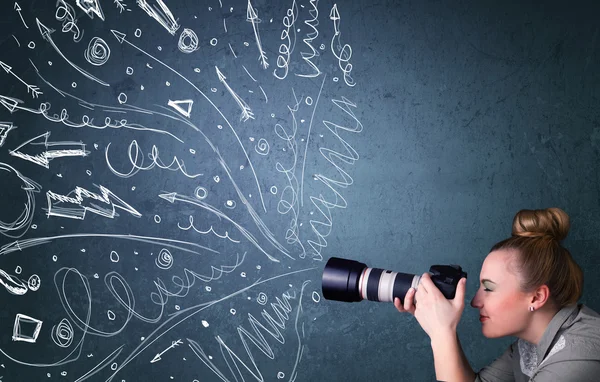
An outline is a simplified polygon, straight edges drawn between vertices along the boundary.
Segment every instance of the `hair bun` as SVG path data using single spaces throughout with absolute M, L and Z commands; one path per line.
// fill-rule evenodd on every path
M 532 237 L 550 236 L 559 242 L 567 236 L 570 226 L 569 216 L 560 208 L 553 207 L 553 208 L 534 210 L 528 210 L 524 209 L 519 211 L 515 216 L 513 222 L 512 232 L 513 236 Z

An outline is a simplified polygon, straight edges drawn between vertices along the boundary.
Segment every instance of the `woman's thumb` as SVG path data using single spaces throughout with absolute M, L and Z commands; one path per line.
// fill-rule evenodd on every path
M 459 303 L 463 303 L 464 301 L 465 296 L 466 292 L 466 283 L 467 279 L 462 277 L 458 284 L 456 290 L 454 300 L 455 301 Z

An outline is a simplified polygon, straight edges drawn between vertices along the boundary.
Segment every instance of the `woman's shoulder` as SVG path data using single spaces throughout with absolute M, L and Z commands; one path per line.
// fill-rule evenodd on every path
M 557 336 L 559 341 L 566 351 L 562 354 L 572 359 L 585 360 L 596 360 L 600 361 L 600 314 L 583 304 L 578 304 L 578 306 L 562 326 Z

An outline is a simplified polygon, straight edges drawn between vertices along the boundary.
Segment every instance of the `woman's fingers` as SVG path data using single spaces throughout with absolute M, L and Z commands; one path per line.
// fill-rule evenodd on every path
M 402 313 L 407 312 L 414 315 L 415 307 L 413 302 L 414 300 L 415 290 L 414 288 L 410 288 L 408 292 L 406 294 L 404 300 L 404 302 L 403 306 L 399 298 L 395 298 L 394 300 L 394 304 L 397 310 Z

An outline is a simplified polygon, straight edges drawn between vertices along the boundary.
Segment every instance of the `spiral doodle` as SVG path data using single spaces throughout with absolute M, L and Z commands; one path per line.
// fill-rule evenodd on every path
M 258 142 L 256 146 L 255 145 L 255 150 L 258 154 L 263 155 L 268 155 L 270 148 L 269 143 L 263 138 L 261 138 Z
M 107 43 L 103 39 L 98 37 L 95 37 L 90 40 L 87 50 L 83 53 L 85 58 L 91 65 L 100 66 L 106 63 L 110 56 L 110 49 Z
M 57 346 L 64 348 L 66 348 L 70 346 L 73 340 L 74 331 L 70 321 L 65 318 L 63 318 L 57 326 L 53 326 L 52 331 L 52 339 Z
M 168 249 L 164 248 L 162 248 L 158 256 L 155 261 L 157 267 L 164 270 L 171 268 L 173 264 L 173 258 L 171 254 Z
M 263 292 L 260 292 L 257 298 L 257 302 L 261 305 L 266 305 L 268 299 L 267 295 Z

